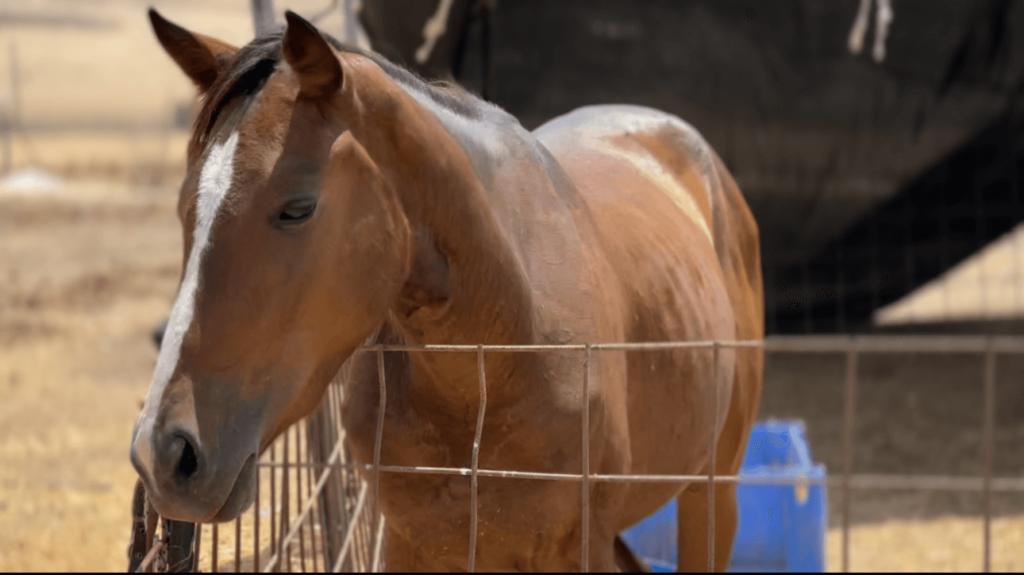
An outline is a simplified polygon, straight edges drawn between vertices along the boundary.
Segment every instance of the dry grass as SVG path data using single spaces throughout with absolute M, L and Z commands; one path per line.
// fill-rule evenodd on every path
M 982 570 L 982 519 L 949 516 L 927 521 L 893 520 L 880 524 L 856 526 L 852 529 L 850 538 L 851 550 L 850 570 L 856 572 L 974 572 Z M 992 570 L 1000 572 L 1018 572 L 1024 569 L 1024 518 L 996 518 L 992 524 Z M 827 535 L 828 559 L 828 571 L 841 571 L 841 530 L 831 529 Z

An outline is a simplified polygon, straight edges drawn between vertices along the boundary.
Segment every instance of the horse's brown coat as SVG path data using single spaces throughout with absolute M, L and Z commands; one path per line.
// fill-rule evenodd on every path
M 499 110 L 483 107 L 480 120 L 469 121 L 424 101 L 362 54 L 331 51 L 313 29 L 290 13 L 284 59 L 248 113 L 226 107 L 211 135 L 232 128 L 240 131 L 236 189 L 209 248 L 201 298 L 173 380 L 190 387 L 204 458 L 214 461 L 225 424 L 254 430 L 262 447 L 313 408 L 327 383 L 360 343 L 532 344 L 757 339 L 763 337 L 763 300 L 756 224 L 729 173 L 703 140 L 679 119 L 649 109 L 613 106 L 581 109 L 529 134 Z M 736 473 L 761 398 L 761 351 L 724 349 L 593 353 L 590 369 L 590 472 L 702 474 L 706 469 L 712 437 L 718 437 L 717 473 Z M 480 452 L 480 468 L 573 473 L 581 471 L 583 356 L 573 352 L 487 354 L 488 402 Z M 387 353 L 385 365 L 388 393 L 381 460 L 383 464 L 469 467 L 479 397 L 475 354 Z M 575 482 L 480 478 L 478 570 L 577 570 L 580 566 L 580 485 Z M 470 478 L 386 473 L 381 476 L 380 504 L 387 521 L 386 567 L 392 570 L 462 570 L 468 565 Z M 615 535 L 679 495 L 681 568 L 701 570 L 707 565 L 706 503 L 699 485 L 591 483 L 590 568 L 613 570 Z M 346 363 L 344 420 L 352 453 L 360 462 L 372 462 L 378 399 L 376 358 L 358 353 Z M 735 489 L 717 487 L 717 569 L 726 568 L 736 525 Z M 288 199 L 315 192 L 319 207 L 309 222 L 283 232 L 266 223 Z M 699 217 L 638 169 L 637 156 L 657 163 L 675 188 L 691 192 Z M 154 499 L 160 512 L 192 519 L 187 496 L 164 493 Z M 182 191 L 183 224 L 190 229 L 195 182 L 187 179 Z M 160 410 L 177 413 L 183 404 L 169 391 Z M 212 508 L 210 515 L 225 521 L 236 510 Z M 310 60 L 326 53 L 338 66 Z

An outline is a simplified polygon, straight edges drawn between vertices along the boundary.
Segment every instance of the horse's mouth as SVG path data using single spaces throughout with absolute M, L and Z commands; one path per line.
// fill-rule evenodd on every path
M 209 521 L 213 523 L 222 523 L 234 520 L 249 508 L 255 499 L 257 467 L 257 457 L 254 452 L 246 460 L 240 470 L 230 493 L 222 506 Z

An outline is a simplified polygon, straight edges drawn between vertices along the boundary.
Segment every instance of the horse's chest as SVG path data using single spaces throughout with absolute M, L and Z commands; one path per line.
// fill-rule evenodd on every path
M 476 512 L 478 540 L 478 569 L 512 569 L 533 570 L 532 564 L 539 557 L 559 557 L 557 547 L 563 544 L 580 515 L 579 490 L 576 483 L 480 477 L 478 481 Z M 466 475 L 386 473 L 381 476 L 380 504 L 393 538 L 399 539 L 388 553 L 392 561 L 407 561 L 418 570 L 426 569 L 465 570 L 472 522 L 472 479 Z M 470 468 L 472 460 L 472 432 L 449 432 L 412 410 L 388 414 L 381 449 L 381 464 L 414 467 Z M 507 436 L 500 436 L 501 425 L 486 426 L 479 467 L 485 469 L 548 471 L 578 464 L 578 454 L 563 452 L 535 442 L 519 428 L 509 429 Z M 350 436 L 355 457 L 361 461 L 372 461 L 374 441 L 364 433 Z M 479 562 L 493 563 L 489 568 Z

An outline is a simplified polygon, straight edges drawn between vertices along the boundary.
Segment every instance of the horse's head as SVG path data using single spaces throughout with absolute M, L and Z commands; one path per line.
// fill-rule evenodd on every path
M 409 226 L 393 190 L 364 149 L 347 130 L 341 103 L 347 64 L 309 23 L 289 12 L 286 32 L 259 39 L 240 49 L 178 27 L 151 10 L 151 21 L 160 43 L 206 97 L 189 149 L 188 171 L 181 189 L 178 212 L 184 231 L 183 273 L 146 403 L 135 429 L 131 457 L 157 510 L 167 518 L 198 522 L 233 520 L 253 502 L 258 453 L 290 425 L 311 411 L 345 359 L 382 324 L 409 271 Z

